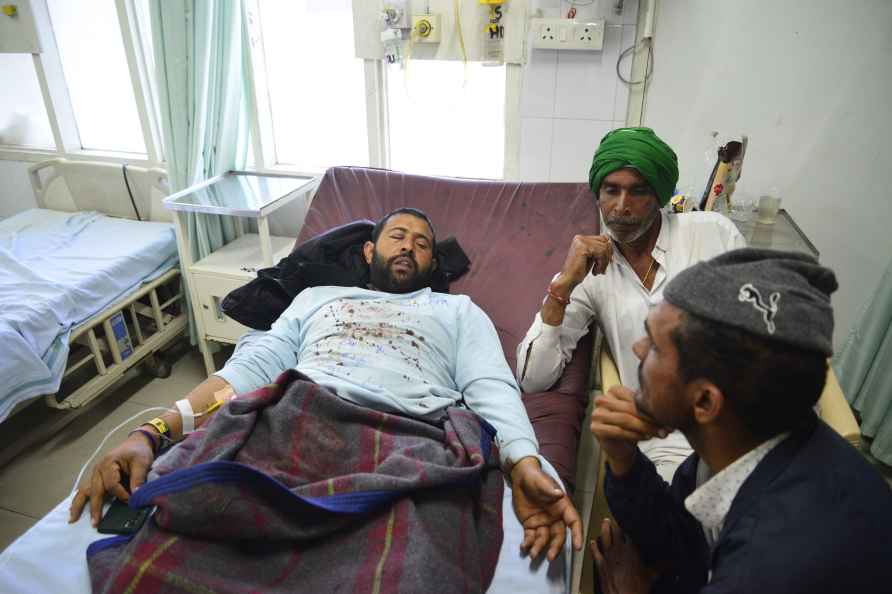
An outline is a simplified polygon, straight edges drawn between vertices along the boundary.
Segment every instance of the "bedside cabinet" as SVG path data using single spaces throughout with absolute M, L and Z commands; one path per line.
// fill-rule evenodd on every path
M 250 329 L 227 317 L 221 310 L 221 303 L 227 294 L 255 278 L 257 270 L 270 267 L 289 254 L 295 243 L 295 238 L 270 236 L 268 216 L 298 197 L 309 198 L 321 179 L 314 177 L 231 171 L 164 198 L 164 206 L 173 211 L 181 268 L 185 278 L 191 303 L 191 310 L 198 336 L 198 344 L 209 376 L 216 371 L 207 341 L 234 344 Z M 236 239 L 198 261 L 193 253 L 188 221 L 189 213 L 202 213 L 236 217 Z M 258 233 L 244 233 L 244 219 L 254 219 Z
M 242 335 L 251 329 L 226 316 L 221 310 L 221 303 L 228 293 L 256 278 L 256 271 L 265 267 L 258 234 L 245 234 L 192 266 L 190 275 L 198 296 L 198 303 L 207 339 L 227 343 L 235 344 Z M 273 262 L 277 262 L 289 254 L 294 245 L 295 238 L 270 236 Z

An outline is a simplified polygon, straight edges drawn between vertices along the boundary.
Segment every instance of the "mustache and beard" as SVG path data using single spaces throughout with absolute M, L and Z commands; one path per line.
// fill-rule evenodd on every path
M 643 218 L 625 217 L 618 215 L 612 215 L 605 218 L 603 212 L 599 212 L 601 219 L 601 226 L 605 233 L 610 239 L 619 244 L 630 244 L 634 243 L 643 237 L 653 225 L 659 216 L 659 205 L 655 203 L 653 208 Z
M 430 286 L 433 271 L 431 265 L 424 269 L 420 268 L 413 252 L 409 251 L 401 253 L 386 260 L 375 250 L 370 267 L 370 284 L 377 290 L 392 293 L 410 293 Z M 411 263 L 412 272 L 399 274 L 394 272 L 393 266 L 396 261 L 401 259 L 406 260 Z
M 635 394 L 634 400 L 639 415 L 647 420 L 658 424 L 652 412 L 644 401 L 645 385 L 641 364 L 639 364 L 637 372 L 639 383 L 639 387 Z
M 639 383 L 639 387 L 634 396 L 634 399 L 638 416 L 654 424 L 668 429 L 685 431 L 689 430 L 696 425 L 692 409 L 679 410 L 675 408 L 670 415 L 660 419 L 658 419 L 650 405 L 648 396 L 649 390 L 643 372 L 643 363 L 639 363 L 637 371 Z

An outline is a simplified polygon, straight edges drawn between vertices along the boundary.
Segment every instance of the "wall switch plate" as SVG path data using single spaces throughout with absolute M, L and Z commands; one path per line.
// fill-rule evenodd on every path
M 439 14 L 431 14 L 429 15 L 412 15 L 411 20 L 412 27 L 411 34 L 412 38 L 417 43 L 440 43 L 442 36 L 441 19 Z
M 562 18 L 532 18 L 530 27 L 532 39 L 532 47 L 538 49 L 594 50 L 601 50 L 603 46 L 605 20 L 584 21 Z

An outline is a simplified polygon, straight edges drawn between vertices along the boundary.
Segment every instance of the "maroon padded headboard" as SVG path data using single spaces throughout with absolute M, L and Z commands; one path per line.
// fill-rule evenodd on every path
M 298 239 L 299 243 L 335 226 L 363 218 L 374 220 L 399 207 L 414 207 L 426 212 L 434 223 L 438 237 L 455 236 L 471 262 L 470 271 L 450 286 L 450 292 L 466 294 L 488 314 L 496 327 L 509 365 L 515 371 L 515 351 L 541 305 L 546 288 L 553 275 L 561 269 L 573 235 L 598 233 L 599 222 L 593 196 L 587 185 L 579 183 L 530 183 L 420 176 L 379 169 L 352 167 L 335 167 L 327 171 L 309 209 Z M 556 388 L 563 394 L 526 395 L 524 399 L 540 441 L 542 452 L 556 467 L 566 482 L 572 485 L 580 418 L 587 402 L 586 387 L 591 358 L 591 343 L 589 339 L 577 349 L 577 354 Z

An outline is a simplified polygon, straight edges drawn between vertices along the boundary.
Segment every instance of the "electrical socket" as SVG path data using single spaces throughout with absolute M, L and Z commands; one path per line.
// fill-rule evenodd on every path
M 577 21 L 572 19 L 558 18 L 531 18 L 532 47 L 540 49 L 595 50 L 602 50 L 603 43 L 605 20 L 601 19 L 596 21 Z
M 439 14 L 431 14 L 427 15 L 412 15 L 411 19 L 412 27 L 412 38 L 418 43 L 440 43 L 442 38 L 441 18 Z
M 574 40 L 581 46 L 585 46 L 581 49 L 599 50 L 603 48 L 604 26 L 603 21 L 599 22 L 586 22 L 578 24 L 574 27 Z

